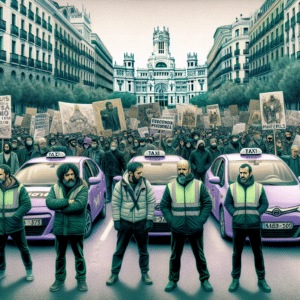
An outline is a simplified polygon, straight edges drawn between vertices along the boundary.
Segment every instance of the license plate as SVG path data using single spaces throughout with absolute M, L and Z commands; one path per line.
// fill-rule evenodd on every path
M 158 216 L 157 218 L 157 216 L 153 218 L 153 222 L 156 223 L 166 223 L 166 221 L 164 217 L 162 217 Z
M 25 226 L 41 226 L 42 224 L 42 219 L 25 219 L 24 222 L 25 222 Z
M 293 223 L 291 222 L 272 222 L 268 223 L 262 223 L 262 229 L 271 229 L 269 230 L 276 229 L 274 230 L 279 229 L 292 229 L 293 227 Z

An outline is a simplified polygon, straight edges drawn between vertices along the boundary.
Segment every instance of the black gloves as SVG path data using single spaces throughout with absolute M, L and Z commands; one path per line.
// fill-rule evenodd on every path
M 152 229 L 153 227 L 153 221 L 151 220 L 147 220 L 145 226 L 144 227 L 145 231 L 148 231 Z

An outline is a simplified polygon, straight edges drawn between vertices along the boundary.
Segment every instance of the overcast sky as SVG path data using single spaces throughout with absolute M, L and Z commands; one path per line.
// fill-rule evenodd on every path
M 169 27 L 170 37 L 170 52 L 175 59 L 176 67 L 182 68 L 186 66 L 187 53 L 195 51 L 198 55 L 198 63 L 202 64 L 206 62 L 207 56 L 213 44 L 213 36 L 217 27 L 232 24 L 241 13 L 245 17 L 247 17 L 264 3 L 264 0 L 83 0 L 55 0 L 61 5 L 73 4 L 82 11 L 82 4 L 86 9 L 87 13 L 91 13 L 92 31 L 98 34 L 113 57 L 113 61 L 122 66 L 125 52 L 134 53 L 136 68 L 146 68 L 147 61 L 152 52 L 153 46 L 152 42 L 154 27 Z

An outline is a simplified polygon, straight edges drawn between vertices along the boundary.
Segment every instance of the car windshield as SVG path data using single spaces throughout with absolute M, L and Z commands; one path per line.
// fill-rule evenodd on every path
M 57 174 L 56 176 L 57 168 L 63 163 L 53 162 L 47 162 L 43 163 L 31 163 L 25 165 L 19 170 L 15 176 L 23 185 L 28 186 L 51 186 L 57 183 Z M 78 167 L 79 167 L 78 164 L 74 164 Z
M 143 162 L 143 176 L 153 185 L 166 185 L 172 181 L 173 179 L 177 177 L 177 162 L 160 162 L 155 161 L 151 162 Z
M 252 168 L 252 172 L 254 176 L 256 182 L 258 182 L 264 185 L 275 185 L 279 186 L 283 185 L 298 185 L 297 180 L 292 176 L 291 172 L 285 164 L 281 161 L 274 161 L 252 160 L 246 161 L 233 161 L 229 162 L 229 182 L 232 183 L 236 181 L 239 173 L 239 167 L 244 163 L 249 164 Z

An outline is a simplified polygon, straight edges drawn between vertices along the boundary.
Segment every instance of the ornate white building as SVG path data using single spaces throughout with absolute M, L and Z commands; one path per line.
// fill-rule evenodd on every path
M 170 50 L 170 40 L 169 29 L 164 27 L 161 32 L 158 27 L 154 29 L 153 38 L 153 50 L 152 55 L 148 58 L 147 68 L 138 68 L 135 75 L 134 54 L 124 54 L 124 59 L 123 66 L 114 64 L 114 91 L 129 92 L 137 95 L 137 104 L 160 102 L 160 106 L 175 107 L 176 104 L 188 104 L 191 98 L 201 93 L 207 92 L 207 65 L 198 65 L 197 53 L 187 54 L 187 68 L 176 68 L 175 63 L 175 58 L 171 56 Z

